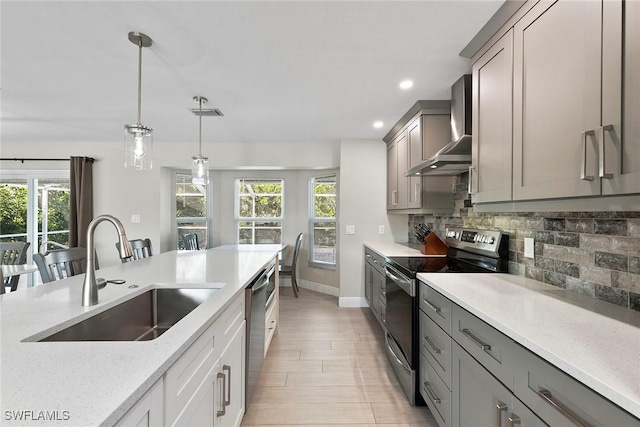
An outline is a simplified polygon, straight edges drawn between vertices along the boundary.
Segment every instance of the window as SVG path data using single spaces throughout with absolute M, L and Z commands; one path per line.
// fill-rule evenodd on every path
M 35 253 L 44 241 L 54 241 L 67 246 L 69 237 L 69 225 L 70 191 L 68 175 L 68 171 L 60 172 L 49 172 L 27 173 L 4 175 L 0 181 L 0 221 L 1 225 L 0 236 L 0 241 L 31 241 Z
M 175 207 L 176 211 L 175 216 L 177 232 L 177 249 L 185 249 L 181 237 L 183 234 L 195 233 L 198 238 L 198 244 L 201 249 L 207 248 L 209 244 L 210 232 L 209 234 L 210 216 L 211 208 L 207 190 L 208 186 L 198 185 L 191 184 L 191 173 L 176 172 Z
M 31 262 L 32 254 L 38 251 L 43 242 L 52 241 L 68 246 L 69 236 L 70 196 L 69 171 L 65 171 L 3 171 L 0 180 L 0 241 L 5 242 L 13 241 L 26 242 L 31 242 L 27 259 Z M 29 285 L 35 284 L 39 279 L 39 275 L 30 275 L 26 278 Z
M 237 240 L 239 244 L 281 244 L 283 218 L 284 180 L 280 179 L 273 180 L 265 179 L 235 179 L 236 193 L 236 218 L 238 234 Z
M 309 231 L 310 237 L 309 263 L 319 266 L 335 267 L 336 263 L 336 216 L 337 202 L 336 191 L 337 187 L 336 182 L 336 174 L 322 177 L 314 177 L 310 179 L 310 227 Z

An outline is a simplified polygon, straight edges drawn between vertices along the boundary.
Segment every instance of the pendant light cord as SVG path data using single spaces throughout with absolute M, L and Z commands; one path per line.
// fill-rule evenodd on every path
M 140 39 L 138 43 L 139 50 L 138 67 L 138 101 L 137 120 L 137 124 L 140 125 L 141 123 L 141 79 L 142 57 L 142 40 Z
M 201 150 L 202 144 L 202 97 L 199 97 L 199 156 L 202 157 L 202 148 Z

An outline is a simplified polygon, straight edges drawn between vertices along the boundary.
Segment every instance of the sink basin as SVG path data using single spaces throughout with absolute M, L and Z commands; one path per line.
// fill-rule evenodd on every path
M 188 288 L 169 289 L 164 288 L 150 290 L 56 333 L 38 341 L 43 342 L 78 341 L 146 341 L 155 339 L 174 325 L 220 289 L 214 288 Z

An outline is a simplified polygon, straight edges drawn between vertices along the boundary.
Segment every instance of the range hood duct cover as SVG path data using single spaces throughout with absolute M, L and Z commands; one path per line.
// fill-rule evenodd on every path
M 467 74 L 463 76 L 454 83 L 451 90 L 452 94 L 451 105 L 451 123 L 452 141 L 427 160 L 407 171 L 404 176 L 418 175 L 456 175 L 468 170 L 471 163 L 471 129 L 472 125 L 471 108 L 472 104 L 471 75 Z

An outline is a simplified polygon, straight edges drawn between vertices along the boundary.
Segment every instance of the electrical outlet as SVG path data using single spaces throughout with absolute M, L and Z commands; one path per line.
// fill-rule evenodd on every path
M 345 233 L 348 235 L 355 235 L 355 225 L 346 225 Z
M 131 223 L 136 224 L 140 223 L 141 221 L 140 215 L 138 214 L 132 214 L 131 217 Z
M 524 238 L 524 257 L 529 258 L 534 258 L 534 239 L 532 238 Z
M 378 232 L 381 235 L 385 233 L 385 229 L 384 225 L 379 225 Z

